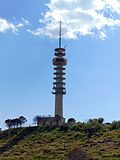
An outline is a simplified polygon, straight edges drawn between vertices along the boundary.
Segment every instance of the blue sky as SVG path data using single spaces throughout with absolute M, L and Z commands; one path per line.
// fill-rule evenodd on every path
M 114 1 L 116 4 L 112 1 L 93 0 L 94 4 L 86 0 L 87 3 L 83 5 L 82 0 L 78 0 L 78 3 L 73 5 L 73 0 L 64 0 L 64 5 L 58 0 L 51 0 L 22 1 L 12 0 L 11 2 L 7 0 L 0 0 L 0 127 L 4 128 L 4 121 L 8 118 L 15 118 L 24 115 L 28 120 L 28 125 L 31 124 L 35 115 L 54 115 L 54 95 L 51 95 L 53 79 L 53 72 L 52 59 L 54 56 L 54 50 L 58 45 L 57 34 L 58 36 L 58 26 L 59 18 L 63 20 L 63 46 L 67 44 L 66 52 L 66 56 L 68 60 L 68 64 L 66 67 L 66 85 L 67 93 L 64 97 L 64 116 L 66 119 L 72 117 L 79 121 L 85 121 L 91 118 L 103 117 L 107 121 L 119 120 L 120 110 L 120 44 L 119 46 L 120 38 L 120 15 L 119 17 L 120 9 L 119 1 Z M 71 15 L 69 11 L 74 5 L 75 14 Z M 99 5 L 98 9 L 96 2 L 99 1 Z M 77 8 L 79 3 L 81 7 Z M 61 10 L 65 10 L 61 14 Z M 46 2 L 50 5 L 45 5 Z

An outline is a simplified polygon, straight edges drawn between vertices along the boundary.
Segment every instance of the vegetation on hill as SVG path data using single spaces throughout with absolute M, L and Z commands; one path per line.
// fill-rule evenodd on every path
M 79 122 L 72 125 L 66 124 L 60 127 L 48 128 L 33 127 L 21 128 L 15 128 L 11 129 L 11 135 L 8 134 L 8 130 L 0 131 L 0 160 L 120 160 L 120 121 L 115 121 L 111 123 L 104 124 L 102 119 L 90 119 L 88 122 L 84 123 Z
M 18 129 L 19 126 L 23 126 L 21 125 L 27 122 L 27 119 L 23 116 L 18 117 L 20 118 L 10 119 L 5 120 L 6 127 L 7 126 L 10 130 L 10 128 L 14 128 L 17 127 Z

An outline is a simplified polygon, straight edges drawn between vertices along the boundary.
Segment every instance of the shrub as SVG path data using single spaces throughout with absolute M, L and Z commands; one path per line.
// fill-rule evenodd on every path
M 77 131 L 82 131 L 84 127 L 84 123 L 79 122 L 69 128 L 72 130 Z
M 120 121 L 113 121 L 110 127 L 111 130 L 120 129 Z
M 95 119 L 93 120 L 89 120 L 86 124 L 85 122 L 84 130 L 87 135 L 89 138 L 93 135 L 97 133 L 101 133 L 100 132 L 102 128 L 102 125 Z
M 104 118 L 100 117 L 99 119 L 98 117 L 98 121 L 101 125 L 104 121 Z
M 68 155 L 68 160 L 87 160 L 87 155 L 85 151 L 80 147 L 76 147 L 78 148 L 74 148 Z
M 65 124 L 59 127 L 61 128 L 58 130 L 62 131 L 67 132 L 69 128 L 68 125 Z
M 69 118 L 67 123 L 70 125 L 74 125 L 76 122 L 77 121 L 73 118 Z

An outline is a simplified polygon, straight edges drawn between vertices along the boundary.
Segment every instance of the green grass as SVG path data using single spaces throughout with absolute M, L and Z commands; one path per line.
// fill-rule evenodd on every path
M 70 151 L 71 151 L 75 148 L 81 146 L 86 152 L 86 154 L 90 156 L 94 160 L 120 160 L 120 129 L 102 131 L 102 132 L 94 134 L 89 138 L 88 137 L 83 131 L 78 131 L 73 129 L 68 129 L 68 131 L 62 131 L 58 128 L 49 131 L 45 130 L 37 129 L 33 132 L 27 135 L 22 139 L 15 145 L 13 146 L 7 151 L 0 155 L 0 160 L 67 160 L 68 155 Z M 5 144 L 12 139 L 23 130 L 21 129 L 14 129 L 14 132 L 12 132 L 11 137 L 8 137 L 6 133 L 7 131 L 3 131 L 0 135 L 2 134 L 6 134 L 6 136 L 0 139 L 0 147 Z

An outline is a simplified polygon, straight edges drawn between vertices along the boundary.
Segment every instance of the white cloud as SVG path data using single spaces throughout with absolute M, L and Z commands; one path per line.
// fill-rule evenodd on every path
M 22 16 L 22 22 L 26 25 L 30 25 L 30 22 L 24 18 Z
M 120 26 L 120 1 L 118 0 L 49 0 L 51 1 L 47 4 L 48 10 L 48 11 L 43 14 L 43 18 L 38 21 L 43 25 L 43 27 L 35 29 L 36 30 L 28 30 L 34 35 L 47 36 L 51 38 L 57 38 L 58 34 L 58 26 L 60 19 L 62 22 L 62 33 L 64 38 L 69 39 L 76 39 L 80 37 L 78 36 L 85 35 L 96 35 L 103 39 L 106 37 L 106 28 L 111 28 L 115 27 Z
M 118 0 L 105 0 L 105 1 L 107 8 L 109 8 L 112 12 L 120 14 L 120 1 Z
M 6 19 L 0 18 L 0 32 L 2 33 L 8 31 L 17 32 L 19 28 L 23 27 L 25 25 L 22 23 L 16 24 L 16 25 L 12 23 L 7 21 Z

